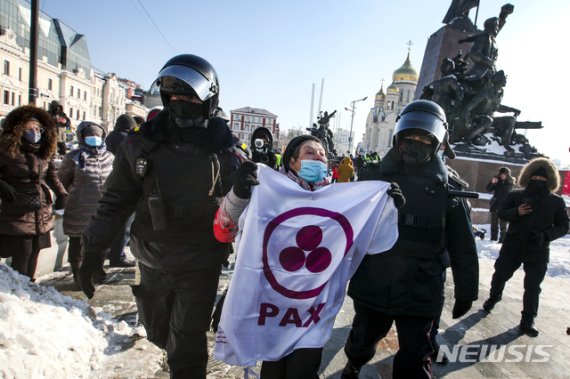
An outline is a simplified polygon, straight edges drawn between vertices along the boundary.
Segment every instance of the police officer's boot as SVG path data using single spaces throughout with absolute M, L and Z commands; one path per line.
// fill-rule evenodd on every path
M 73 277 L 73 282 L 76 288 L 76 289 L 80 289 L 79 279 L 78 278 L 78 274 L 80 263 L 81 262 L 70 262 L 71 270 Z
M 359 374 L 360 368 L 357 368 L 349 359 L 343 370 L 341 374 L 341 379 L 357 379 L 359 378 Z
M 491 312 L 491 311 L 494 307 L 502 298 L 503 297 L 499 294 L 500 295 L 495 294 L 491 294 L 489 298 L 489 299 L 486 300 L 483 305 L 483 309 L 487 312 Z
M 524 334 L 530 337 L 536 337 L 539 335 L 539 331 L 534 327 L 534 323 L 533 319 L 523 316 L 521 320 L 521 322 L 519 326 L 519 330 L 521 334 Z

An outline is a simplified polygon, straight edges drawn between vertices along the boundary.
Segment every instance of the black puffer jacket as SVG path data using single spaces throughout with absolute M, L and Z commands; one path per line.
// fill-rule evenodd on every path
M 455 299 L 463 301 L 472 301 L 477 299 L 478 289 L 478 258 L 469 215 L 465 202 L 447 195 L 448 175 L 442 161 L 437 158 L 416 169 L 402 163 L 399 154 L 395 149 L 391 149 L 379 164 L 367 166 L 365 170 L 361 170 L 360 180 L 381 180 L 399 183 L 407 202 L 399 211 L 399 238 L 393 248 L 385 253 L 366 256 L 350 282 L 348 294 L 357 302 L 386 314 L 422 317 L 433 317 L 438 315 L 443 287 L 443 274 L 447 261 L 445 252 L 447 248 L 455 283 Z
M 511 177 L 507 176 L 506 180 L 502 180 L 498 177 L 497 183 L 492 183 L 492 180 L 487 184 L 486 189 L 489 192 L 493 192 L 493 196 L 490 201 L 490 211 L 493 212 L 498 211 L 506 198 L 509 192 L 513 189 L 514 185 L 514 181 Z
M 521 172 L 518 183 L 526 189 L 511 192 L 507 197 L 498 213 L 499 217 L 509 222 L 508 231 L 501 249 L 500 254 L 505 254 L 516 259 L 520 259 L 524 262 L 549 262 L 549 248 L 550 242 L 565 235 L 569 229 L 569 219 L 564 200 L 559 195 L 552 193 L 559 188 L 560 178 L 557 169 L 547 158 L 537 158 L 526 165 Z M 541 193 L 530 193 L 527 187 L 532 173 L 542 166 L 547 172 L 547 184 L 548 190 Z M 518 207 L 526 203 L 531 204 L 532 212 L 521 217 L 518 213 Z M 544 233 L 543 238 L 537 238 L 537 234 Z
M 232 145 L 231 133 L 225 122 L 220 119 L 209 120 L 209 126 L 223 122 L 223 128 L 229 135 L 229 145 L 213 147 L 209 137 L 212 128 L 191 127 L 182 129 L 174 126 L 166 109 L 150 122 L 143 124 L 139 131 L 132 131 L 128 136 L 119 155 L 115 157 L 113 169 L 106 183 L 106 189 L 95 214 L 83 236 L 85 253 L 103 254 L 105 248 L 111 244 L 116 232 L 132 213 L 136 211 L 131 233 L 135 243 L 131 251 L 141 262 L 150 267 L 163 270 L 191 270 L 220 265 L 224 261 L 227 244 L 221 244 L 215 238 L 213 232 L 213 220 L 218 207 L 218 198 L 224 196 L 231 187 L 233 176 L 240 162 L 228 149 Z M 153 216 L 149 204 L 158 205 L 167 224 L 161 228 L 153 227 Z
M 126 137 L 131 129 L 136 128 L 136 123 L 134 119 L 128 115 L 124 114 L 119 116 L 115 124 L 113 131 L 111 131 L 105 141 L 108 151 L 115 155 L 117 154 L 119 147 L 122 142 Z

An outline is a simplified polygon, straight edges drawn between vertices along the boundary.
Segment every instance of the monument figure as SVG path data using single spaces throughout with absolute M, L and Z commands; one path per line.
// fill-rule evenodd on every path
M 333 132 L 329 129 L 329 125 L 330 119 L 334 117 L 336 113 L 336 109 L 334 112 L 330 114 L 326 111 L 319 117 L 318 122 L 319 125 L 314 124 L 311 128 L 306 129 L 314 136 L 318 138 L 322 141 L 329 159 L 335 158 L 337 154 L 334 147 L 333 136 Z

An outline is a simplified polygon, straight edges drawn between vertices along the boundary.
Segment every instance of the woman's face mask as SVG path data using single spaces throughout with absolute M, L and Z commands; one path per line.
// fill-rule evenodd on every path
M 103 141 L 101 137 L 99 136 L 88 136 L 84 138 L 85 144 L 92 147 L 97 147 L 101 145 L 102 145 Z
M 29 129 L 24 132 L 24 133 L 23 137 L 29 142 L 34 144 L 38 143 L 41 139 L 42 135 L 41 129 L 39 130 L 33 129 Z
M 327 173 L 327 168 L 326 164 L 321 161 L 315 160 L 301 160 L 301 167 L 297 175 L 304 180 L 310 183 L 315 183 L 320 182 L 326 177 Z

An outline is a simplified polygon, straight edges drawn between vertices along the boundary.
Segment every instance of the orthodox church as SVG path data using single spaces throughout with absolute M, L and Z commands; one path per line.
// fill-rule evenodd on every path
M 408 54 L 404 64 L 393 73 L 392 82 L 387 88 L 385 94 L 382 82 L 380 90 L 375 96 L 374 106 L 370 111 L 367 118 L 365 133 L 363 140 L 362 148 L 365 153 L 376 152 L 381 156 L 385 155 L 392 145 L 392 138 L 397 117 L 400 112 L 408 103 L 412 101 L 416 90 L 418 79 L 418 74 L 416 70 L 412 65 L 410 61 L 410 53 L 408 50 Z

